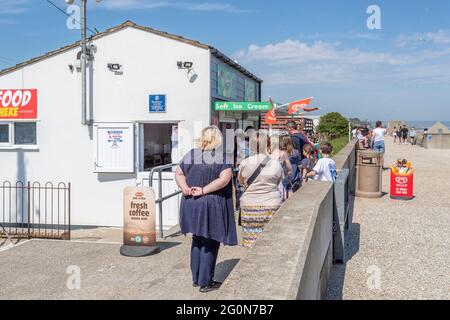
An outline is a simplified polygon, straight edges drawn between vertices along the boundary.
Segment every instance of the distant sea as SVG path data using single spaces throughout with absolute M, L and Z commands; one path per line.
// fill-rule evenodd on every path
M 426 128 L 430 128 L 438 122 L 440 122 L 442 123 L 449 128 L 450 128 L 450 121 L 407 121 L 407 124 L 411 127 L 413 127 L 417 129 L 422 130 Z

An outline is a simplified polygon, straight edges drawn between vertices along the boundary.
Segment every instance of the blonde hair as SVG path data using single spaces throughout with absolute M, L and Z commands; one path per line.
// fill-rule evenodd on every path
M 222 145 L 223 137 L 222 139 L 222 134 L 218 127 L 216 126 L 211 126 L 204 128 L 201 133 L 201 135 L 197 143 L 197 147 L 202 150 L 212 150 L 216 149 L 220 146 Z
M 270 138 L 269 136 L 269 149 L 270 153 L 272 153 L 277 150 L 280 150 L 280 142 L 281 136 L 277 134 L 273 134 Z

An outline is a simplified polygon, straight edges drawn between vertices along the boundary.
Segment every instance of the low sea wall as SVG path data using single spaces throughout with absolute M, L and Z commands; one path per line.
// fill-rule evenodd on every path
M 236 299 L 265 300 L 312 300 L 321 299 L 325 293 L 333 261 L 333 217 L 335 209 L 335 199 L 333 183 L 310 181 L 283 205 L 269 224 L 257 242 L 255 247 L 248 250 L 247 254 L 237 265 L 217 295 L 216 299 L 232 300 Z M 335 159 L 338 170 L 349 169 L 348 188 L 350 192 L 354 191 L 355 179 L 356 142 L 351 142 L 336 155 Z

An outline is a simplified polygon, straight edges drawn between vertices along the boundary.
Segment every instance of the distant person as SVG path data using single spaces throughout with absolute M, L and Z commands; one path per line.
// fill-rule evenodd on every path
M 197 148 L 193 149 L 184 156 L 176 172 L 176 182 L 182 191 L 182 196 L 180 212 L 180 227 L 183 234 L 192 234 L 191 261 L 192 278 L 194 287 L 200 286 L 200 292 L 205 293 L 219 288 L 221 283 L 214 280 L 214 273 L 220 244 L 234 246 L 238 244 L 232 197 L 232 174 L 231 165 L 224 163 L 225 155 L 219 155 L 217 150 L 222 149 L 222 135 L 219 129 L 213 125 L 203 129 Z
M 372 149 L 376 152 L 384 154 L 385 152 L 385 136 L 387 132 L 387 130 L 386 129 L 382 127 L 382 122 L 377 120 L 376 124 L 376 128 L 372 131 L 373 138 L 372 136 L 373 142 L 372 140 L 373 145 Z
M 407 127 L 406 126 L 402 128 L 402 141 L 405 145 L 408 141 L 409 131 Z
M 335 182 L 337 177 L 336 162 L 331 158 L 333 147 L 330 143 L 326 142 L 321 145 L 320 149 L 321 151 L 322 157 L 317 163 L 314 167 L 313 170 L 306 175 L 307 178 L 313 178 L 319 181 L 324 181 Z
M 301 156 L 301 160 L 303 160 L 303 147 L 307 144 L 313 145 L 312 144 L 302 130 L 298 130 L 298 127 L 295 121 L 289 121 L 286 125 L 286 130 L 289 134 L 292 140 L 294 147 L 299 153 Z
M 397 143 L 398 135 L 397 136 L 398 132 L 397 127 L 394 127 L 392 135 L 393 135 L 394 139 L 394 143 Z
M 357 129 L 355 126 L 352 131 L 352 139 L 356 139 L 357 137 Z
M 275 160 L 279 161 L 280 164 L 283 170 L 283 179 L 292 175 L 293 170 L 291 162 L 287 153 L 280 145 L 280 135 L 274 135 L 269 138 L 270 143 L 269 144 L 269 153 L 271 158 Z M 285 187 L 286 187 L 281 181 L 279 185 L 279 189 L 283 202 L 288 196 L 288 192 Z
M 287 192 L 288 197 L 298 190 L 301 186 L 301 174 L 299 165 L 301 156 L 298 151 L 294 147 L 292 140 L 289 136 L 282 137 L 282 148 L 287 154 L 289 158 L 290 164 L 291 162 L 292 171 L 291 175 L 285 177 L 283 183 Z
M 410 141 L 411 145 L 416 145 L 417 139 L 417 133 L 415 129 L 416 128 L 411 128 L 411 130 L 409 132 Z
M 362 149 L 364 148 L 364 144 L 365 138 L 364 136 L 362 127 L 359 127 L 357 130 L 357 137 L 359 145 L 359 148 Z
M 403 133 L 403 128 L 404 127 L 400 126 L 398 132 L 397 130 L 398 144 L 401 144 L 402 143 Z
M 245 188 L 240 200 L 240 218 L 243 231 L 243 246 L 247 248 L 253 247 L 257 239 L 278 209 L 282 203 L 282 199 L 278 187 L 282 179 L 282 168 L 279 161 L 272 159 L 267 152 L 268 137 L 266 133 L 257 131 L 252 137 L 250 142 L 251 152 L 253 155 L 246 159 L 241 163 L 238 177 L 239 181 Z
M 304 158 L 301 162 L 302 178 L 302 180 L 306 182 L 307 178 L 307 175 L 312 171 L 316 164 L 314 155 L 315 153 L 315 148 L 309 145 L 305 145 L 303 150 Z

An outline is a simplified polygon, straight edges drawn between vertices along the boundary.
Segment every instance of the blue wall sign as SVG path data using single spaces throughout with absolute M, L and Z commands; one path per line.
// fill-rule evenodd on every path
M 149 98 L 149 112 L 152 113 L 162 112 L 166 112 L 166 95 L 150 95 Z

